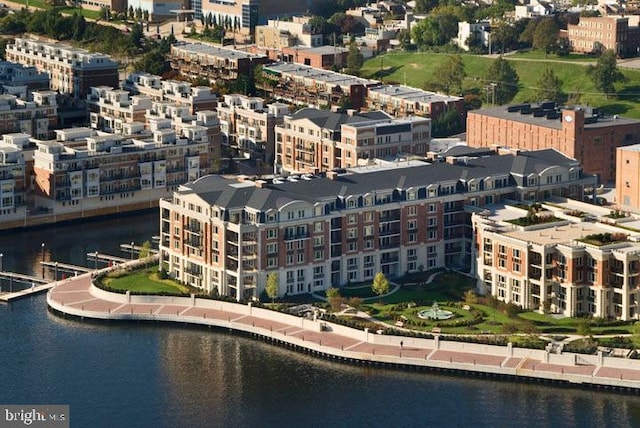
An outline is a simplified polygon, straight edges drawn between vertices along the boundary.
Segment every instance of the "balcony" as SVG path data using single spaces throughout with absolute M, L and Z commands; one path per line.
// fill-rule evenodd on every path
M 306 232 L 286 233 L 285 232 L 284 239 L 286 241 L 295 240 L 306 239 L 310 238 L 310 234 L 307 230 Z

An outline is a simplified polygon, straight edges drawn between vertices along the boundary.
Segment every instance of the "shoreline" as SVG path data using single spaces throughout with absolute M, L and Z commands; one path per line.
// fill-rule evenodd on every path
M 308 319 L 242 304 L 192 297 L 150 296 L 110 293 L 92 285 L 92 276 L 89 272 L 59 284 L 47 293 L 47 305 L 56 315 L 97 320 L 165 322 L 228 330 L 235 333 L 255 337 L 268 342 L 319 357 L 350 364 L 392 367 L 409 370 L 425 370 L 527 382 L 539 382 L 565 386 L 621 392 L 640 393 L 640 361 L 595 355 L 587 355 L 566 353 L 557 354 L 541 350 L 440 340 L 439 335 L 431 339 L 376 334 L 367 330 L 358 330 L 318 319 Z

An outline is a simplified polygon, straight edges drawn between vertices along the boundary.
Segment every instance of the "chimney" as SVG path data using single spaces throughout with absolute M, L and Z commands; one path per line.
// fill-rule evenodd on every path
M 263 180 L 256 180 L 255 182 L 255 186 L 258 188 L 265 188 L 267 185 L 267 181 Z
M 326 177 L 331 180 L 336 180 L 338 176 L 338 173 L 334 171 L 329 171 L 326 173 Z

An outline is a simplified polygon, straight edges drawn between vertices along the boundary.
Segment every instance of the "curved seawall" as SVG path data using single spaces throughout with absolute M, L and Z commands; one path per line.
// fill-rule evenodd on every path
M 440 340 L 437 336 L 432 339 L 380 335 L 327 322 L 323 320 L 302 318 L 248 305 L 192 297 L 142 296 L 108 292 L 93 286 L 91 274 L 85 274 L 61 283 L 47 293 L 47 302 L 50 308 L 58 313 L 77 317 L 104 320 L 134 320 L 185 323 L 225 329 L 261 338 L 274 343 L 319 356 L 357 364 L 377 364 L 411 368 L 472 373 L 481 376 L 492 376 L 534 381 L 544 381 L 581 386 L 640 392 L 640 361 L 594 355 L 565 353 L 557 354 L 539 350 Z

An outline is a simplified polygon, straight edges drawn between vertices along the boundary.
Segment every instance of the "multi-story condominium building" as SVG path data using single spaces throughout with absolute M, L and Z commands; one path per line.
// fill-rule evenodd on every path
M 27 195 L 29 184 L 27 181 L 29 176 L 28 173 L 25 156 L 29 143 L 30 135 L 17 133 L 15 134 L 4 134 L 0 143 L 0 214 L 5 222 L 12 222 L 16 224 L 21 224 L 26 215 Z
M 593 215 L 592 220 L 584 220 L 588 204 L 569 203 L 564 209 L 542 205 L 546 210 L 533 215 L 547 220 L 521 223 L 522 218 L 530 218 L 532 214 L 522 209 L 508 206 L 501 209 L 490 209 L 474 214 L 472 220 L 475 237 L 475 250 L 479 291 L 484 294 L 490 294 L 505 302 L 510 302 L 529 310 L 543 310 L 568 316 L 587 316 L 628 320 L 637 320 L 640 312 L 640 234 L 603 221 L 608 210 Z M 568 172 L 555 169 L 549 175 Z
M 573 51 L 584 53 L 599 53 L 609 49 L 614 51 L 617 55 L 622 57 L 638 55 L 638 48 L 640 48 L 640 27 L 636 25 L 630 26 L 628 17 L 619 17 L 607 16 L 605 17 L 580 17 L 578 24 L 568 24 L 567 33 L 568 39 Z
M 6 60 L 19 63 L 29 66 L 33 66 L 39 71 L 48 73 L 50 77 L 50 89 L 70 94 L 77 98 L 85 98 L 93 86 L 105 86 L 118 87 L 118 64 L 108 56 L 100 53 L 90 53 L 83 49 L 78 49 L 62 43 L 52 43 L 23 38 L 16 38 L 13 43 L 6 46 Z
M 279 84 L 273 88 L 269 87 L 265 88 L 276 98 L 304 105 L 320 107 L 347 104 L 356 110 L 366 105 L 367 88 L 379 84 L 376 80 L 365 79 L 308 66 L 281 62 L 267 65 L 262 68 L 264 72 L 278 79 Z
M 204 129 L 210 143 L 209 150 L 210 159 L 220 160 L 221 156 L 220 124 L 215 112 L 211 110 L 200 110 L 193 115 L 192 110 L 193 103 L 180 104 L 172 101 L 152 101 L 150 96 L 135 95 L 131 96 L 127 91 L 105 87 L 91 88 L 93 92 L 86 98 L 90 113 L 90 123 L 92 128 L 120 135 L 129 136 L 140 134 L 146 129 L 153 131 L 165 128 L 171 128 L 179 135 L 186 135 L 193 132 L 200 133 L 200 128 Z M 219 168 L 215 167 L 206 172 L 217 172 Z
M 56 93 L 49 91 L 35 91 L 29 94 L 25 91 L 21 91 L 21 97 L 30 96 L 31 100 L 26 100 L 15 95 L 9 94 L 0 95 L 0 134 L 9 133 L 24 133 L 29 134 L 37 138 L 48 138 L 52 135 L 50 129 L 57 125 L 57 108 Z
M 285 47 L 298 46 L 314 47 L 323 45 L 323 34 L 316 29 L 311 24 L 311 17 L 307 16 L 294 16 L 291 21 L 287 21 L 278 19 L 269 19 L 266 25 L 260 25 L 255 28 L 255 41 L 258 46 L 266 48 L 277 49 L 281 49 Z
M 285 116 L 283 125 L 276 126 L 276 168 L 281 172 L 289 174 L 317 173 L 338 168 L 348 168 L 368 164 L 370 160 L 377 158 L 393 158 L 403 155 L 418 155 L 422 158 L 427 154 L 430 137 L 430 119 L 418 117 L 395 119 L 382 112 L 355 113 L 352 109 L 346 113 L 304 108 L 289 116 Z
M 252 54 L 242 51 L 217 47 L 199 43 L 187 43 L 181 42 L 171 46 L 170 60 L 172 68 L 176 70 L 184 77 L 191 78 L 204 77 L 211 81 L 222 80 L 237 80 L 241 75 L 251 76 L 255 67 L 269 61 L 265 55 Z
M 275 158 L 275 126 L 283 123 L 284 116 L 289 113 L 289 105 L 276 102 L 265 106 L 263 99 L 236 94 L 224 95 L 224 102 L 218 106 L 217 110 L 222 136 L 222 143 L 237 152 L 237 155 L 254 159 L 267 164 L 272 168 Z
M 368 108 L 372 110 L 381 110 L 393 115 L 402 117 L 412 115 L 427 116 L 433 118 L 438 118 L 448 111 L 454 109 L 463 114 L 465 110 L 464 105 L 464 98 L 440 94 L 402 85 L 379 85 L 368 87 L 366 100 Z
M 39 71 L 34 67 L 27 66 L 17 63 L 5 61 L 0 61 L 0 85 L 7 86 L 25 86 L 30 90 L 44 90 L 48 89 L 50 85 L 49 80 L 49 76 L 47 73 Z
M 594 186 L 594 177 L 583 175 L 577 162 L 553 150 L 456 159 L 431 164 L 411 161 L 352 169 L 341 175 L 331 170 L 323 177 L 306 176 L 294 181 L 240 181 L 220 176 L 207 176 L 179 187 L 172 197 L 160 201 L 160 251 L 162 263 L 169 274 L 179 280 L 209 292 L 244 299 L 260 296 L 269 274 L 277 274 L 280 296 L 320 291 L 352 282 L 370 281 L 378 271 L 391 278 L 426 269 L 471 265 L 472 237 L 468 208 L 510 200 L 524 200 L 547 193 L 581 196 L 584 186 Z M 546 180 L 528 180 L 523 178 L 539 175 L 546 176 L 548 170 L 561 177 L 546 185 Z
M 90 119 L 91 127 L 108 132 L 120 133 L 122 128 L 122 123 L 140 122 L 144 122 L 147 110 L 151 108 L 152 104 L 151 98 L 146 96 L 130 96 L 129 92 L 121 89 L 114 89 L 110 87 L 103 86 L 99 87 L 92 87 L 90 92 L 87 96 L 87 107 L 90 113 Z
M 144 72 L 134 72 L 129 75 L 123 83 L 123 89 L 127 90 L 135 95 L 144 95 L 149 97 L 154 101 L 166 101 L 188 106 L 192 114 L 200 110 L 208 110 L 215 109 L 217 102 L 217 96 L 210 87 L 202 86 L 193 86 L 188 82 L 173 80 L 163 80 L 161 76 L 154 75 Z
M 604 117 L 584 108 L 556 108 L 553 103 L 544 103 L 540 105 L 522 105 L 475 110 L 467 112 L 467 142 L 470 147 L 503 146 L 528 150 L 535 150 L 547 148 L 555 148 L 570 157 L 576 158 L 587 172 L 598 175 L 602 182 L 613 182 L 616 177 L 616 147 L 640 143 L 640 120 L 617 117 Z
M 98 132 L 89 128 L 74 128 L 56 131 L 57 140 L 35 140 L 37 148 L 33 155 L 33 164 L 36 207 L 54 216 L 53 222 L 150 208 L 158 205 L 158 198 L 167 196 L 181 184 L 198 178 L 209 173 L 211 168 L 210 145 L 206 128 L 202 126 L 185 127 L 180 135 L 170 127 L 170 123 L 162 123 L 157 129 L 143 130 L 138 135 L 126 136 Z
M 311 0 L 302 2 L 298 2 L 289 0 L 218 0 L 209 2 L 200 0 L 195 0 L 191 2 L 191 7 L 195 12 L 195 17 L 199 19 L 201 16 L 206 18 L 210 16 L 218 23 L 229 23 L 232 28 L 236 28 L 235 32 L 245 35 L 254 34 L 256 26 L 260 23 L 269 18 L 283 17 L 303 14 L 312 7 L 319 0 Z

